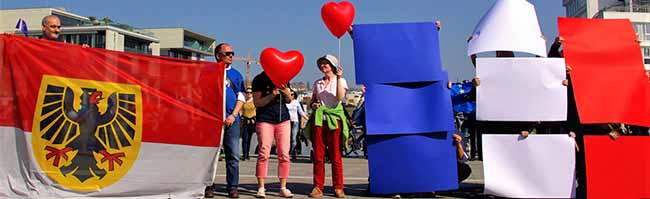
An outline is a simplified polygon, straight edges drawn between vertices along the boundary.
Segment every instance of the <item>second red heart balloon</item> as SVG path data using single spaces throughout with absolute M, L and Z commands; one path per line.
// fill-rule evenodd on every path
M 304 59 L 303 55 L 299 51 L 293 50 L 284 53 L 274 48 L 267 48 L 262 51 L 259 59 L 263 69 L 269 77 L 275 86 L 280 87 L 286 84 L 298 74 L 302 68 L 304 64 Z
M 339 38 L 344 35 L 350 26 L 352 25 L 355 13 L 355 9 L 353 4 L 347 1 L 343 1 L 339 3 L 333 2 L 329 2 L 324 4 L 321 10 L 321 16 L 325 24 L 330 31 L 335 37 Z

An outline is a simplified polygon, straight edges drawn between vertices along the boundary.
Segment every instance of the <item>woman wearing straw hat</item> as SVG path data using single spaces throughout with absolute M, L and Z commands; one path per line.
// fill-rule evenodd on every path
M 343 163 L 341 157 L 341 135 L 346 139 L 348 134 L 347 120 L 345 116 L 343 107 L 341 103 L 348 88 L 346 80 L 343 77 L 343 70 L 339 67 L 339 63 L 337 58 L 331 55 L 326 55 L 317 59 L 317 65 L 324 76 L 314 82 L 311 107 L 314 111 L 313 124 L 310 128 L 311 132 L 305 135 L 310 135 L 314 150 L 313 175 L 314 187 L 309 197 L 319 197 L 323 196 L 325 174 L 324 163 L 325 149 L 327 149 L 329 157 L 332 163 L 332 179 L 336 197 L 341 198 L 345 197 L 343 179 Z

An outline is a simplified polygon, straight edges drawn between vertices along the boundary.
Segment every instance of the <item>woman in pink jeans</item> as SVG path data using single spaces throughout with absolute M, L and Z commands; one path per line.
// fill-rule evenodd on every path
M 258 180 L 258 191 L 256 195 L 257 198 L 265 198 L 265 179 L 267 176 L 269 155 L 274 137 L 278 156 L 278 176 L 281 188 L 279 194 L 282 197 L 289 198 L 294 197 L 290 190 L 286 188 L 286 180 L 289 176 L 290 164 L 290 157 L 289 153 L 290 143 L 290 116 L 286 104 L 290 103 L 293 99 L 292 98 L 290 89 L 286 87 L 276 87 L 271 81 L 266 73 L 262 72 L 254 78 L 252 85 L 253 97 L 257 112 L 256 119 L 256 132 L 258 137 L 259 149 L 258 158 L 256 166 L 256 176 Z

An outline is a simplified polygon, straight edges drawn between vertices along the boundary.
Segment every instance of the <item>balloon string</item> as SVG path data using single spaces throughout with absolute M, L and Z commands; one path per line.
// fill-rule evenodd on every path
M 336 67 L 340 67 L 342 66 L 341 62 L 342 64 L 341 49 L 341 38 L 338 38 L 338 52 L 339 66 Z

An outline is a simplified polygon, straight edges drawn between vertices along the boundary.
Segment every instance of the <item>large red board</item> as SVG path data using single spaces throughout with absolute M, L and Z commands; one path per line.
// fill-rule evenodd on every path
M 624 136 L 620 137 L 616 140 L 612 140 L 607 136 L 585 136 L 585 142 L 587 181 L 588 197 L 608 199 L 613 198 L 632 198 L 636 199 L 643 198 L 650 198 L 650 137 L 646 136 Z
M 573 69 L 570 73 L 580 120 L 582 124 L 595 123 L 623 123 L 642 126 L 650 126 L 650 85 L 644 70 L 643 59 L 638 41 L 631 22 L 626 19 L 594 19 L 558 18 L 560 35 L 563 39 L 564 54 L 567 65 Z

